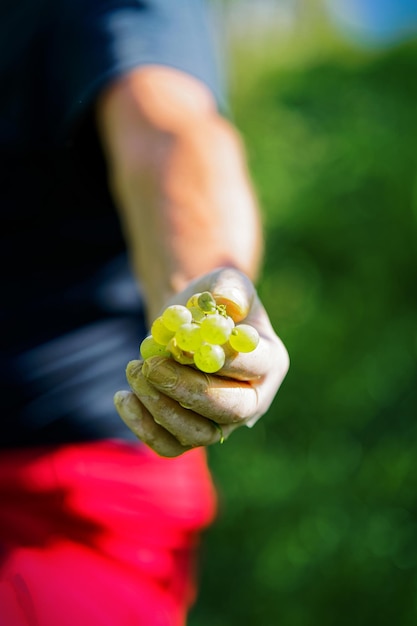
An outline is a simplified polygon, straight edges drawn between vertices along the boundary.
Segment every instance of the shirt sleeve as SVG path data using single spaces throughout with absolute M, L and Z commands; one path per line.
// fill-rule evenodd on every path
M 109 2 L 104 0 L 64 0 L 55 6 L 60 6 L 50 36 L 49 68 L 51 91 L 50 97 L 53 102 L 58 133 L 65 133 L 89 108 L 97 95 L 103 87 L 118 76 L 140 66 L 157 64 L 172 67 L 190 74 L 203 82 L 211 91 L 220 109 L 226 109 L 223 86 L 217 60 L 216 46 L 214 42 L 210 10 L 207 3 L 201 0 L 118 0 Z

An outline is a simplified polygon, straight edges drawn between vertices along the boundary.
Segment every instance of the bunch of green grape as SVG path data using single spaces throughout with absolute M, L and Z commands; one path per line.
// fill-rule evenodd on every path
M 249 324 L 240 323 L 236 324 L 231 316 L 226 312 L 226 305 L 217 303 L 212 294 L 208 291 L 194 294 L 185 305 L 169 305 L 157 319 L 152 324 L 150 334 L 142 342 L 140 346 L 141 357 L 145 360 L 152 356 L 164 356 L 171 357 L 182 364 L 193 365 L 202 372 L 213 373 L 221 369 L 225 362 L 225 349 L 231 349 L 236 352 L 251 352 L 256 348 L 259 342 L 259 336 L 257 330 Z

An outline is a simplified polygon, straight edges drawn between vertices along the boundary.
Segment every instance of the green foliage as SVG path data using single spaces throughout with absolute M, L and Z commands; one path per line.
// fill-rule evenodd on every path
M 204 538 L 201 561 L 201 589 L 189 626 L 393 626 L 415 626 L 417 619 L 417 363 L 417 43 L 366 55 L 340 50 L 334 55 L 330 48 L 301 64 L 286 67 L 284 63 L 253 66 L 245 84 L 245 53 L 236 61 L 240 78 L 232 95 L 236 122 L 246 141 L 252 173 L 264 210 L 267 256 L 259 291 L 276 329 L 288 347 L 292 363 L 290 371 L 268 414 L 252 429 L 241 429 L 222 446 L 209 448 L 210 463 L 220 493 L 219 518 Z

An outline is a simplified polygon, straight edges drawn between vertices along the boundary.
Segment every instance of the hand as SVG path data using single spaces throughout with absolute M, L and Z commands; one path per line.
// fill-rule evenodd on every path
M 151 357 L 144 362 L 140 360 L 131 361 L 126 369 L 127 379 L 132 391 L 118 391 L 115 396 L 115 405 L 119 415 L 135 435 L 161 456 L 170 457 L 178 456 L 194 447 L 210 445 L 226 438 L 235 430 L 243 425 L 252 426 L 268 409 L 288 370 L 289 358 L 285 347 L 274 331 L 252 283 L 245 275 L 234 269 L 222 268 L 195 280 L 166 304 L 184 304 L 195 292 L 210 291 L 232 308 L 235 321 L 243 320 L 257 329 L 260 336 L 259 346 L 251 353 L 227 353 L 225 365 L 217 374 L 209 375 L 189 366 L 182 365 L 172 359 L 163 357 Z

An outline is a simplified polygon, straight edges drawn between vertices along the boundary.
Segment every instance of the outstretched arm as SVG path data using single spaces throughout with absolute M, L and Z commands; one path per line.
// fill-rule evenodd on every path
M 237 267 L 253 279 L 258 275 L 262 243 L 259 212 L 247 173 L 241 141 L 234 128 L 218 113 L 210 92 L 201 82 L 179 71 L 161 67 L 147 67 L 136 71 L 117 82 L 101 97 L 98 107 L 99 127 L 108 161 L 111 185 L 122 218 L 134 265 L 144 290 L 150 319 L 154 317 L 170 297 L 185 287 L 190 280 L 220 266 Z
M 100 96 L 97 107 L 97 124 L 108 166 L 110 185 L 120 214 L 134 269 L 144 291 L 149 323 L 169 302 L 185 302 L 190 291 L 215 290 L 236 301 L 242 312 L 261 332 L 261 344 L 253 355 L 242 355 L 225 364 L 221 374 L 226 377 L 204 375 L 188 367 L 156 357 L 144 367 L 140 360 L 128 365 L 128 379 L 134 393 L 122 392 L 116 398 L 116 406 L 121 416 L 137 435 L 162 455 L 171 456 L 179 454 L 196 445 L 206 445 L 219 439 L 219 433 L 212 421 L 220 423 L 226 435 L 242 424 L 255 421 L 269 406 L 288 368 L 288 354 L 272 328 L 253 286 L 259 272 L 262 258 L 262 231 L 259 210 L 248 174 L 242 142 L 234 127 L 219 114 L 210 92 L 198 80 L 177 70 L 159 66 L 148 66 L 132 72 L 114 83 Z M 162 369 L 167 367 L 173 376 L 161 376 Z

